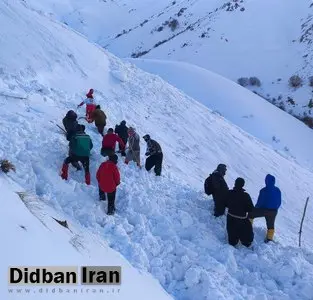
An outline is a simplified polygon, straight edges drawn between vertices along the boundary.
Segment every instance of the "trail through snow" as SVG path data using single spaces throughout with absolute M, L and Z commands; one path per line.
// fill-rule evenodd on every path
M 211 216 L 212 202 L 206 199 L 201 190 L 192 184 L 185 183 L 190 175 L 179 174 L 179 168 L 185 173 L 188 166 L 170 163 L 171 155 L 166 160 L 163 177 L 157 178 L 143 170 L 138 170 L 135 165 L 125 166 L 122 160 L 118 161 L 122 176 L 122 182 L 117 195 L 117 214 L 113 217 L 106 216 L 106 203 L 99 203 L 95 176 L 95 171 L 102 160 L 99 153 L 101 138 L 92 125 L 87 125 L 87 131 L 91 136 L 95 144 L 91 159 L 92 186 L 88 187 L 84 183 L 83 173 L 74 171 L 71 167 L 69 182 L 63 182 L 57 174 L 67 153 L 67 142 L 55 124 L 48 122 L 48 118 L 61 117 L 68 107 L 58 102 L 53 94 L 49 96 L 58 103 L 51 114 L 49 107 L 44 104 L 31 105 L 34 109 L 24 111 L 21 99 L 18 114 L 12 113 L 13 107 L 1 116 L 1 134 L 5 137 L 2 149 L 4 153 L 15 153 L 16 157 L 15 163 L 19 166 L 16 181 L 29 191 L 33 191 L 50 205 L 69 216 L 94 233 L 103 237 L 111 247 L 124 255 L 132 264 L 153 274 L 168 291 L 178 299 L 194 299 L 194 295 L 199 295 L 199 299 L 235 299 L 255 299 L 259 297 L 266 299 L 309 299 L 313 288 L 311 281 L 313 258 L 311 253 L 283 245 L 294 244 L 294 236 L 290 235 L 293 222 L 296 230 L 298 220 L 294 220 L 286 215 L 289 206 L 285 192 L 283 208 L 278 217 L 277 236 L 278 244 L 264 245 L 263 240 L 266 229 L 256 228 L 255 250 L 235 249 L 226 244 L 225 219 L 216 220 Z M 221 118 L 210 114 L 204 110 L 202 114 L 197 111 L 199 118 L 206 116 L 207 128 L 203 128 L 210 135 L 219 130 L 230 137 L 216 141 L 226 146 L 229 139 L 239 148 L 245 144 L 251 156 L 249 163 L 232 158 L 233 168 L 242 175 L 249 169 L 255 158 L 253 152 L 247 143 L 256 144 L 254 139 L 244 135 L 237 135 L 240 131 L 226 123 L 221 127 Z M 175 159 L 192 163 L 195 152 L 189 151 L 191 145 L 180 140 L 178 144 L 174 143 Z M 281 172 L 277 161 L 286 160 L 264 146 L 263 164 L 270 164 L 275 167 L 275 172 Z M 248 182 L 254 181 L 252 173 L 245 173 Z M 167 117 L 165 108 L 160 108 L 158 115 Z M 162 131 L 166 132 L 166 122 L 161 122 Z M 165 152 L 170 154 L 170 147 L 164 144 Z M 218 145 L 207 142 L 205 149 L 210 145 L 214 148 Z M 306 222 L 305 232 L 309 231 L 310 222 Z M 189 171 L 195 177 L 199 169 Z M 282 229 L 288 224 L 288 230 L 285 234 Z M 307 235 L 304 242 L 311 242 Z M 198 160 L 205 153 L 200 152 Z M 38 95 L 32 99 L 40 99 Z M 272 161 L 270 154 L 274 156 Z

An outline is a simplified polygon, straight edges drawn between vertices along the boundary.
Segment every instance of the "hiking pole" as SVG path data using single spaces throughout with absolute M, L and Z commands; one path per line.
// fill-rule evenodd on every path
M 62 131 L 66 136 L 67 133 L 64 128 L 63 128 L 57 124 L 55 124 L 58 128 L 62 130 Z
M 305 216 L 308 203 L 309 199 L 309 197 L 307 197 L 305 205 L 303 214 L 300 226 L 299 237 L 299 246 L 301 249 L 301 242 L 302 228 Z

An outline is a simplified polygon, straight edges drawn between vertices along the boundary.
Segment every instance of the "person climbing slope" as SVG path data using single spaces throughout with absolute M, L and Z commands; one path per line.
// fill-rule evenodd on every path
M 115 205 L 116 191 L 117 187 L 120 183 L 120 174 L 118 169 L 116 165 L 117 165 L 118 158 L 116 154 L 109 156 L 109 160 L 106 161 L 101 164 L 96 174 L 97 179 L 99 188 L 99 198 L 102 202 L 106 200 L 106 193 L 108 200 L 108 204 L 107 215 L 113 215 L 115 211 Z
M 229 189 L 224 177 L 226 174 L 227 168 L 225 164 L 219 164 L 216 169 L 205 181 L 204 186 L 205 192 L 207 195 L 211 195 L 213 196 L 214 206 L 214 216 L 217 217 L 224 215 L 226 206 L 225 201 L 225 199 L 228 193 Z
M 85 183 L 90 186 L 90 179 L 89 162 L 90 152 L 93 147 L 92 141 L 89 135 L 84 132 L 86 126 L 82 125 L 78 125 L 78 129 L 75 135 L 71 138 L 69 146 L 70 146 L 70 154 L 65 160 L 62 167 L 61 174 L 62 179 L 67 180 L 68 178 L 68 167 L 69 163 L 76 162 L 81 162 L 84 168 L 85 174 Z
M 66 115 L 63 119 L 62 122 L 64 127 L 66 131 L 66 137 L 69 142 L 76 133 L 78 128 L 77 115 L 73 110 L 69 110 Z M 74 161 L 73 160 L 72 164 L 77 170 L 81 170 L 81 167 L 78 162 Z M 71 156 L 71 151 L 69 147 L 69 154 L 67 155 Z
M 121 121 L 120 125 L 116 125 L 115 128 L 115 132 L 122 140 L 125 146 L 126 146 L 128 139 L 128 127 L 126 125 L 126 121 L 124 120 L 122 121 Z M 120 147 L 119 149 L 121 152 L 121 155 L 124 156 L 126 155 L 125 151 L 122 151 L 122 150 Z
M 154 166 L 154 171 L 156 176 L 161 176 L 163 157 L 163 153 L 161 147 L 158 142 L 152 139 L 151 138 L 149 134 L 147 134 L 142 138 L 146 141 L 147 145 L 147 150 L 145 154 L 147 156 L 148 156 L 145 163 L 145 167 L 147 171 L 150 171 Z
M 128 149 L 126 153 L 126 157 L 125 162 L 127 164 L 131 161 L 137 162 L 136 163 L 139 168 L 141 168 L 140 161 L 140 138 L 133 127 L 129 127 L 128 132 L 129 137 L 128 140 Z
M 68 141 L 70 140 L 72 136 L 76 133 L 78 124 L 77 119 L 77 115 L 73 110 L 69 110 L 66 115 L 63 119 L 62 122 L 66 132 L 66 137 Z
M 90 89 L 88 93 L 86 95 L 86 99 L 80 103 L 77 107 L 78 108 L 85 104 L 86 104 L 86 119 L 88 123 L 92 123 L 91 114 L 96 108 L 96 106 L 95 101 L 93 96 L 94 90 L 92 89 Z
M 106 156 L 110 156 L 114 154 L 115 153 L 115 149 L 116 143 L 119 143 L 119 148 L 120 146 L 121 151 L 125 151 L 125 145 L 120 137 L 114 133 L 113 128 L 109 128 L 106 135 L 103 136 L 101 152 L 101 155 L 105 157 Z
M 100 105 L 97 105 L 95 110 L 91 112 L 91 118 L 92 122 L 94 121 L 99 133 L 102 135 L 103 135 L 104 128 L 106 125 L 106 120 L 107 118 L 105 114 L 101 109 Z
M 228 241 L 231 246 L 236 246 L 240 240 L 242 245 L 248 247 L 252 244 L 254 236 L 251 222 L 248 218 L 248 213 L 252 211 L 254 207 L 253 203 L 249 194 L 245 192 L 245 189 L 243 189 L 245 182 L 243 178 L 237 178 L 235 182 L 234 188 L 228 192 L 226 199 L 226 206 L 228 207 L 227 220 L 227 225 Z
M 249 217 L 252 223 L 254 218 L 265 217 L 267 228 L 267 234 L 264 241 L 266 242 L 273 241 L 274 234 L 275 228 L 275 220 L 282 201 L 281 198 L 281 192 L 279 188 L 275 186 L 275 178 L 272 174 L 267 174 L 265 178 L 265 187 L 261 189 L 259 193 L 258 200 L 253 211 L 249 213 Z

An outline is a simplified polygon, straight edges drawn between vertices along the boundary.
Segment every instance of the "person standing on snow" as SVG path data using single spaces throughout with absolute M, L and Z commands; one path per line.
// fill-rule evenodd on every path
M 120 146 L 121 151 L 125 151 L 125 145 L 120 137 L 114 133 L 113 128 L 109 128 L 106 135 L 103 136 L 102 147 L 101 151 L 101 155 L 105 157 L 108 156 L 114 155 L 115 153 L 115 148 L 117 141 L 119 144 L 119 148 Z
M 103 136 L 104 127 L 106 126 L 106 120 L 107 118 L 105 114 L 101 109 L 100 105 L 97 105 L 95 110 L 91 112 L 91 118 L 92 122 L 95 121 L 95 124 L 97 128 L 99 133 Z
M 78 125 L 78 129 L 75 135 L 71 138 L 69 146 L 70 146 L 70 154 L 65 160 L 62 167 L 61 174 L 62 179 L 67 180 L 68 178 L 68 167 L 69 163 L 77 162 L 81 162 L 84 168 L 85 174 L 85 183 L 90 186 L 90 181 L 89 162 L 90 152 L 93 147 L 92 141 L 89 135 L 84 132 L 86 126 L 82 125 Z
M 161 147 L 158 142 L 154 141 L 156 140 L 151 139 L 149 134 L 147 134 L 142 138 L 146 141 L 147 145 L 147 150 L 145 154 L 147 156 L 148 156 L 145 163 L 145 167 L 147 171 L 150 171 L 154 166 L 154 171 L 156 176 L 160 176 L 161 174 L 162 169 L 163 155 Z
M 226 204 L 228 208 L 227 219 L 227 225 L 228 241 L 231 246 L 236 246 L 240 240 L 242 245 L 248 247 L 252 244 L 254 236 L 251 222 L 248 218 L 248 213 L 252 211 L 254 207 L 253 203 L 249 194 L 243 189 L 245 182 L 243 178 L 237 178 L 233 190 L 229 190 L 226 200 Z
M 86 99 L 80 103 L 77 107 L 78 108 L 85 104 L 86 104 L 86 119 L 88 123 L 92 123 L 91 114 L 96 108 L 96 106 L 95 101 L 93 96 L 94 90 L 92 89 L 90 89 L 88 93 L 86 95 Z
M 113 215 L 115 211 L 115 203 L 116 191 L 117 187 L 120 183 L 120 174 L 118 169 L 116 165 L 118 160 L 117 154 L 113 154 L 115 155 L 109 156 L 109 160 L 102 163 L 99 168 L 96 175 L 99 187 L 99 197 L 102 202 L 106 200 L 106 193 L 108 200 L 108 206 L 107 215 Z
M 224 177 L 226 174 L 227 168 L 225 164 L 219 164 L 216 170 L 205 180 L 204 189 L 205 187 L 205 192 L 207 195 L 211 195 L 213 196 L 214 206 L 214 216 L 217 217 L 224 215 L 226 206 L 225 201 L 225 197 L 227 196 L 229 189 Z
M 66 115 L 63 119 L 62 122 L 66 132 L 66 137 L 68 141 L 71 139 L 71 138 L 76 132 L 78 124 L 77 119 L 77 115 L 73 110 L 69 110 Z
M 77 115 L 73 110 L 69 110 L 66 115 L 63 119 L 62 122 L 64 127 L 66 131 L 66 137 L 69 142 L 71 139 L 76 133 L 79 125 L 77 121 Z M 78 162 L 74 161 L 76 162 L 73 161 L 72 164 L 77 170 L 81 170 L 81 167 Z M 67 155 L 71 156 L 71 152 L 69 147 L 69 154 Z
M 275 186 L 275 177 L 270 174 L 268 174 L 265 179 L 265 187 L 261 189 L 259 195 L 258 200 L 253 211 L 249 213 L 249 217 L 252 223 L 254 218 L 265 217 L 266 221 L 267 229 L 267 233 L 266 237 L 264 241 L 266 242 L 273 241 L 274 233 L 274 227 L 276 216 L 281 205 L 282 200 L 281 199 L 281 192 L 279 188 Z
M 126 126 L 126 122 L 124 119 L 120 124 L 115 126 L 115 132 L 123 141 L 123 142 L 125 145 L 126 146 L 128 139 L 128 127 Z M 126 156 L 125 151 L 121 151 L 123 149 L 120 148 L 121 154 L 122 156 Z
M 125 162 L 127 164 L 131 161 L 137 162 L 136 163 L 139 168 L 141 168 L 140 161 L 140 138 L 133 127 L 129 127 L 128 132 L 129 137 L 128 138 L 128 149 L 126 153 L 126 157 Z

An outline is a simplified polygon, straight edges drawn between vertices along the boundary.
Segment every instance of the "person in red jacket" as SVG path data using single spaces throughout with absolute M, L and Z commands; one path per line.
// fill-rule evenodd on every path
M 116 189 L 120 182 L 120 174 L 118 169 L 116 165 L 118 160 L 117 154 L 113 154 L 115 155 L 109 156 L 109 160 L 102 163 L 99 168 L 96 175 L 98 181 L 99 189 L 99 197 L 101 201 L 106 201 L 106 192 L 108 199 L 108 206 L 107 215 L 113 215 L 115 211 L 115 203 Z
M 119 143 L 120 151 L 125 151 L 125 145 L 123 141 L 118 135 L 114 133 L 113 128 L 109 128 L 106 135 L 103 136 L 102 147 L 101 151 L 101 155 L 105 157 L 108 156 L 115 154 L 115 147 L 117 142 Z
M 86 99 L 80 103 L 77 107 L 78 108 L 83 105 L 86 104 L 86 119 L 88 123 L 92 123 L 93 121 L 91 117 L 92 112 L 96 109 L 96 104 L 93 95 L 94 90 L 92 89 L 90 89 L 88 93 L 86 95 Z

